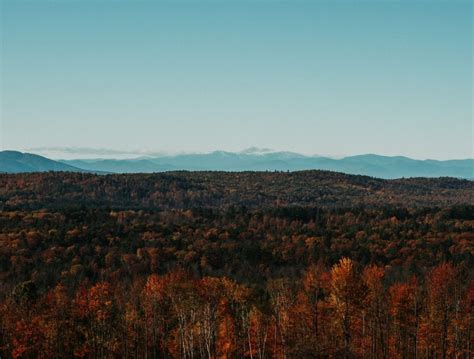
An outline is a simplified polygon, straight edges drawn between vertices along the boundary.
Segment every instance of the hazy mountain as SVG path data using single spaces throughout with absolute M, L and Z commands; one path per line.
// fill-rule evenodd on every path
M 179 170 L 200 171 L 204 170 L 221 171 L 292 171 L 315 169 L 328 170 L 352 174 L 359 174 L 382 178 L 421 177 L 453 177 L 474 179 L 474 159 L 440 161 L 434 160 L 416 160 L 400 156 L 390 157 L 371 154 L 346 157 L 341 159 L 313 156 L 307 156 L 291 152 L 274 152 L 270 150 L 250 149 L 245 151 L 237 153 L 222 151 L 200 154 L 185 154 L 150 157 L 145 157 L 134 159 L 100 159 L 54 161 L 41 156 L 13 151 L 6 151 L 0 152 L 0 172 L 12 172 L 79 171 L 113 173 L 149 173 Z
M 65 171 L 74 172 L 81 172 L 82 170 L 73 166 L 49 159 L 38 155 L 13 151 L 0 151 L 0 172 L 14 173 L 29 172 Z
M 61 161 L 61 163 L 67 164 L 72 166 L 90 171 L 98 172 L 121 173 L 149 173 L 169 171 L 175 169 L 174 167 L 160 164 L 148 159 L 134 159 L 122 160 L 100 159 L 95 160 L 75 160 Z
M 366 175 L 383 178 L 420 177 L 439 177 L 444 176 L 464 178 L 474 178 L 474 159 L 441 161 L 431 160 L 416 160 L 400 156 L 390 157 L 371 154 L 347 157 L 341 159 L 313 156 L 307 156 L 291 152 L 273 152 L 267 149 L 250 149 L 237 153 L 222 151 L 200 154 L 183 154 L 125 160 L 75 160 L 63 161 L 63 163 L 91 171 L 102 171 L 118 173 L 128 173 L 141 172 L 148 173 L 175 170 L 184 170 L 197 171 L 203 170 L 236 171 L 291 171 L 315 169 L 329 170 L 346 173 Z

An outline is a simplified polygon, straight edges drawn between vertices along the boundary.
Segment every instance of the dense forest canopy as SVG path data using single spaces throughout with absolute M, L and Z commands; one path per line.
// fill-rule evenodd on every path
M 290 173 L 272 172 L 181 172 L 147 175 L 99 175 L 68 173 L 0 175 L 0 356 L 5 358 L 68 357 L 107 358 L 124 357 L 143 358 L 422 358 L 473 357 L 474 323 L 472 312 L 474 297 L 474 182 L 449 178 L 384 180 L 319 171 Z
M 14 175 L 0 174 L 0 208 L 40 208 L 81 204 L 89 206 L 105 206 L 122 208 L 185 209 L 200 207 L 225 209 L 232 206 L 258 208 L 292 206 L 315 207 L 392 206 L 407 207 L 432 207 L 474 203 L 474 181 L 449 178 L 416 178 L 392 180 L 385 180 L 364 176 L 357 176 L 325 171 L 277 172 L 189 172 L 182 171 L 157 174 L 101 175 L 74 173 L 37 173 Z

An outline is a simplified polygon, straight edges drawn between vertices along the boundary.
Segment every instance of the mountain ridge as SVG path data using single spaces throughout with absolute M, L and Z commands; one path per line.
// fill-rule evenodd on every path
M 283 171 L 324 170 L 389 179 L 408 177 L 452 177 L 468 179 L 474 179 L 474 159 L 436 160 L 418 160 L 403 156 L 385 156 L 374 154 L 355 155 L 337 159 L 323 156 L 310 156 L 292 152 L 263 150 L 251 150 L 239 152 L 217 151 L 206 153 L 196 153 L 154 156 L 143 156 L 138 158 L 122 159 L 88 159 L 54 160 L 34 154 L 11 151 L 0 151 L 0 172 L 14 173 L 23 172 L 65 171 L 72 172 L 119 173 L 150 173 L 182 170 L 191 171 L 227 171 L 231 172 L 250 171 Z
M 28 153 L 24 153 L 17 151 L 6 150 L 8 151 L 0 151 L 0 172 L 9 173 L 41 172 L 53 171 L 76 172 L 88 172 L 82 169 L 78 168 L 71 165 L 50 159 L 39 155 Z

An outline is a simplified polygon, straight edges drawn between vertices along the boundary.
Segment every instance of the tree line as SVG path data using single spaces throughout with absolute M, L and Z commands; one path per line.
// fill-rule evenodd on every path
M 298 280 L 279 278 L 269 280 L 263 288 L 242 285 L 226 277 L 209 277 L 197 278 L 179 270 L 162 275 L 152 274 L 144 278 L 136 278 L 129 284 L 105 282 L 82 284 L 73 292 L 60 283 L 40 296 L 32 281 L 20 283 L 1 305 L 1 343 L 2 357 L 25 358 L 70 358 L 74 357 L 101 358 L 370 358 L 471 358 L 472 352 L 474 281 L 466 281 L 465 273 L 449 263 L 441 263 L 421 278 L 414 276 L 386 286 L 384 267 L 375 265 L 361 267 L 345 256 L 329 269 L 317 264 L 309 266 Z

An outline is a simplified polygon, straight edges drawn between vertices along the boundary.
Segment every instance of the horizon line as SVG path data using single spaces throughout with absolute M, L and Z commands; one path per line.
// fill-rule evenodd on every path
M 420 161 L 451 161 L 474 160 L 474 157 L 441 159 L 433 158 L 417 158 L 402 154 L 383 154 L 372 152 L 349 154 L 339 154 L 305 153 L 294 151 L 256 147 L 252 146 L 241 150 L 225 150 L 219 149 L 204 151 L 173 151 L 151 150 L 142 149 L 138 150 L 113 149 L 109 148 L 53 146 L 42 146 L 40 147 L 14 149 L 6 149 L 2 148 L 0 152 L 7 151 L 14 151 L 33 154 L 57 160 L 131 160 L 146 157 L 151 158 L 168 157 L 172 157 L 188 155 L 207 155 L 215 153 L 224 153 L 244 155 L 266 155 L 274 153 L 289 153 L 310 158 L 328 158 L 338 160 L 353 157 L 370 155 L 384 157 L 400 157 Z M 63 154 L 60 156 L 56 155 Z

